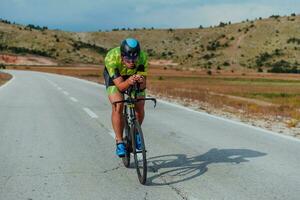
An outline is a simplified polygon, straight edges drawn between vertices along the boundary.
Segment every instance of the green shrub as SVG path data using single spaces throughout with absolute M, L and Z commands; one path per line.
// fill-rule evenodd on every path
M 216 55 L 213 53 L 209 54 L 205 54 L 202 58 L 206 59 L 207 60 L 208 60 L 214 57 Z
M 39 30 L 43 31 L 48 29 L 48 27 L 46 26 L 41 27 L 37 25 L 38 26 L 31 24 L 29 24 L 25 27 L 30 30 L 32 29 Z
M 258 72 L 263 72 L 263 69 L 262 68 L 258 68 L 257 71 Z
M 255 62 L 257 67 L 261 67 L 261 66 L 265 65 L 268 60 L 275 56 L 279 56 L 283 55 L 282 50 L 280 49 L 276 49 L 271 53 L 266 52 L 259 54 L 260 55 L 256 56 L 256 58 Z
M 12 52 L 12 53 L 21 54 L 31 54 L 43 56 L 48 57 L 52 57 L 50 53 L 44 50 L 31 49 L 23 47 L 14 47 L 13 45 L 13 47 L 5 45 L 1 45 L 0 43 L 0 51 L 6 50 Z
M 268 18 L 278 19 L 280 16 L 281 15 L 272 15 Z
M 271 69 L 267 71 L 273 73 L 300 73 L 300 69 L 297 68 L 297 66 L 292 66 L 292 64 L 284 60 L 281 60 L 279 61 L 269 65 L 271 68 Z
M 219 27 L 225 27 L 227 24 L 223 22 L 220 22 L 218 26 Z
M 73 46 L 75 50 L 79 50 L 83 48 L 85 48 L 90 49 L 102 55 L 105 55 L 107 53 L 107 49 L 103 47 L 98 46 L 94 44 L 91 44 L 80 41 L 74 41 Z
M 0 17 L 0 22 L 7 24 L 11 24 L 11 22 L 7 20 L 1 19 Z
M 223 66 L 230 66 L 230 63 L 227 61 L 226 60 L 223 64 Z
M 300 45 L 300 39 L 299 38 L 291 37 L 293 38 L 289 38 L 287 41 L 287 43 L 295 43 L 299 45 Z
M 6 69 L 6 66 L 4 64 L 0 63 L 0 69 Z
M 208 51 L 214 51 L 218 48 L 221 47 L 220 42 L 218 41 L 212 41 L 214 42 L 209 42 L 209 43 L 206 48 Z

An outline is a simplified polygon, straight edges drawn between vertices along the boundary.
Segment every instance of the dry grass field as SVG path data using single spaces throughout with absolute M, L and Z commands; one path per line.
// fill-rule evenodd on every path
M 241 115 L 245 117 L 254 117 L 268 120 L 269 118 L 291 119 L 285 124 L 290 127 L 296 127 L 300 119 L 300 75 L 294 74 L 243 73 L 219 72 L 214 72 L 209 76 L 206 71 L 196 70 L 181 70 L 163 67 L 153 66 L 150 69 L 148 79 L 148 86 L 150 94 L 180 101 L 187 105 L 197 104 L 200 109 L 206 109 L 213 108 L 221 110 L 225 112 Z M 33 70 L 73 76 L 100 83 L 103 83 L 102 72 L 104 68 L 100 66 L 90 67 L 40 67 L 16 66 L 8 68 L 14 69 Z

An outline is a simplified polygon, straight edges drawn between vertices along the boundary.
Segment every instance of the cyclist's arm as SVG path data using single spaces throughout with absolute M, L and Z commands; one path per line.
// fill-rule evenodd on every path
M 137 75 L 140 76 L 139 80 L 138 81 L 140 84 L 140 89 L 142 90 L 146 89 L 146 77 L 141 75 Z
M 128 79 L 124 81 L 124 80 L 121 76 L 116 78 L 113 81 L 115 85 L 118 89 L 118 90 L 122 92 L 126 91 L 129 87 L 135 83 L 135 81 L 133 77 L 134 76 L 129 77 Z
M 140 89 L 144 90 L 145 88 L 146 90 L 146 77 L 144 77 L 144 80 L 140 86 Z
M 137 70 L 137 74 L 142 77 L 141 81 L 139 81 L 141 85 L 140 84 L 140 89 L 142 90 L 146 89 L 146 80 L 148 68 L 148 57 L 146 53 L 144 52 L 141 53 L 142 64 L 139 65 Z

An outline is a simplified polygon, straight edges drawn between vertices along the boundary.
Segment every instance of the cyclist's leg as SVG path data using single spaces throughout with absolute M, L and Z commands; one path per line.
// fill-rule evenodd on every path
M 140 124 L 141 125 L 144 119 L 145 112 L 144 109 L 145 101 L 141 101 L 137 102 L 135 106 L 136 106 L 136 115 L 138 120 Z M 137 95 L 137 98 L 145 98 L 145 90 L 141 92 Z
M 122 141 L 122 136 L 124 124 L 123 118 L 122 116 L 123 104 L 117 104 L 115 107 L 112 103 L 112 111 L 111 118 L 114 131 L 116 136 L 115 137 L 117 143 Z M 103 72 L 103 76 L 105 81 L 106 89 L 108 96 L 109 99 L 111 103 L 116 102 L 114 101 L 119 101 L 124 99 L 123 95 L 119 92 L 118 88 L 114 85 L 113 81 L 110 77 L 106 68 L 106 66 Z
M 123 112 L 124 103 L 120 103 L 115 105 L 112 104 L 112 112 L 111 116 L 112 124 L 114 131 L 116 135 L 116 139 L 115 137 L 117 143 L 122 142 L 124 125 Z M 124 99 L 124 96 L 120 93 L 116 87 L 117 86 L 110 86 L 107 88 L 108 96 L 108 97 L 111 103 L 118 101 L 120 101 Z
M 145 113 L 144 109 L 145 101 L 140 101 L 135 104 L 136 112 L 136 116 L 140 125 L 141 125 L 144 119 L 144 113 Z M 140 134 L 137 134 L 136 137 L 136 148 L 137 150 L 141 150 L 142 146 Z M 144 98 L 145 96 L 145 91 L 138 93 L 137 95 L 138 100 L 140 98 Z

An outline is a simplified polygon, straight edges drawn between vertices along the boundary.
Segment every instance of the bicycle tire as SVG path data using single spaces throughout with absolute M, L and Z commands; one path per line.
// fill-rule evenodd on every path
M 142 146 L 141 151 L 137 152 L 135 147 L 136 147 L 135 143 L 135 139 L 132 140 L 134 151 L 134 157 L 135 165 L 139 181 L 141 184 L 145 184 L 146 183 L 147 175 L 147 165 L 146 152 L 145 143 L 142 130 L 140 125 L 136 119 L 133 129 L 130 131 L 135 131 L 130 134 L 134 137 L 131 138 L 135 138 L 137 132 L 139 133 L 141 138 L 141 142 Z M 138 158 L 138 154 L 141 155 L 141 159 Z

